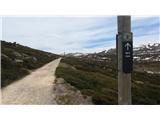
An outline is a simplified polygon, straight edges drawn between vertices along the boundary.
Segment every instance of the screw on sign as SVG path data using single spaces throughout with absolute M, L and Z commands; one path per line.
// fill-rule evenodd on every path
M 133 57 L 132 53 L 133 55 L 133 49 L 132 51 L 133 48 L 132 41 L 122 41 L 123 55 L 122 53 L 123 57 L 123 72 L 126 73 L 131 73 L 133 68 L 133 64 L 132 66 L 133 63 L 133 59 L 132 61 Z

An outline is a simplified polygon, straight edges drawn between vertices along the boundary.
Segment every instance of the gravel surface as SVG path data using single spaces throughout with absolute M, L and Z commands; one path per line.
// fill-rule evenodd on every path
M 23 104 L 21 105 L 27 104 L 25 105 L 30 104 L 40 105 L 47 104 L 57 104 L 55 99 L 55 95 L 53 90 L 54 88 L 54 84 L 53 84 L 56 77 L 55 76 L 55 71 L 60 62 L 61 58 L 60 58 L 51 62 L 36 70 L 29 75 L 13 83 L 2 89 L 2 104 Z

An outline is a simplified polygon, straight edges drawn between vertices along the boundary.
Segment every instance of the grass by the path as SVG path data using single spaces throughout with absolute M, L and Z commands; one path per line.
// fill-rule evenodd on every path
M 1 87 L 5 87 L 15 81 L 29 74 L 30 72 L 28 71 L 34 70 L 57 58 L 58 58 L 58 55 L 57 55 L 42 51 L 27 47 L 28 46 L 23 46 L 19 44 L 2 41 L 1 42 L 1 49 L 2 53 L 1 58 Z M 23 62 L 16 62 L 16 60 L 19 60 Z M 34 57 L 34 61 L 33 59 Z
M 85 95 L 92 96 L 93 102 L 95 104 L 117 104 L 118 97 L 117 88 L 117 84 L 118 82 L 116 76 L 116 71 L 111 65 L 106 63 L 106 66 L 110 66 L 107 69 L 103 70 L 97 63 L 93 61 L 89 62 L 78 59 L 72 58 L 74 59 L 70 58 L 69 59 L 65 58 L 57 69 L 56 72 L 56 76 L 64 78 L 67 82 L 74 86 L 78 89 Z M 160 75 L 156 74 L 150 74 L 143 72 L 138 72 L 134 71 L 132 75 L 132 104 L 160 104 Z
M 89 96 L 92 96 L 93 103 L 96 104 L 117 104 L 117 87 L 117 83 L 114 78 L 109 77 L 97 72 L 87 72 L 80 70 L 76 69 L 73 67 L 69 65 L 62 63 L 61 63 L 59 67 L 58 67 L 56 71 L 56 75 L 57 77 L 61 77 L 65 79 L 66 81 L 80 90 L 81 90 L 82 94 Z

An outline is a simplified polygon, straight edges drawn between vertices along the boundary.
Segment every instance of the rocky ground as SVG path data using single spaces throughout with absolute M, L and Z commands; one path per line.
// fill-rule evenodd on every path
M 81 90 L 79 90 L 72 86 L 68 83 L 62 78 L 57 78 L 55 81 L 54 91 L 57 103 L 57 104 L 68 105 L 66 104 L 71 105 L 81 105 L 79 104 L 87 105 L 91 105 L 92 103 L 92 98 L 88 96 L 82 95 L 80 91 Z

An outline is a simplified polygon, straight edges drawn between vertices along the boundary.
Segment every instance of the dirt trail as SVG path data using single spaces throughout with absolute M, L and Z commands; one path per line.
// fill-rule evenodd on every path
M 58 65 L 61 59 L 62 58 L 59 58 L 47 64 L 33 72 L 29 75 L 16 82 L 13 83 L 3 89 L 2 90 L 2 104 L 57 104 L 55 100 L 55 96 L 53 91 L 54 85 L 53 83 L 55 79 L 55 72 Z

